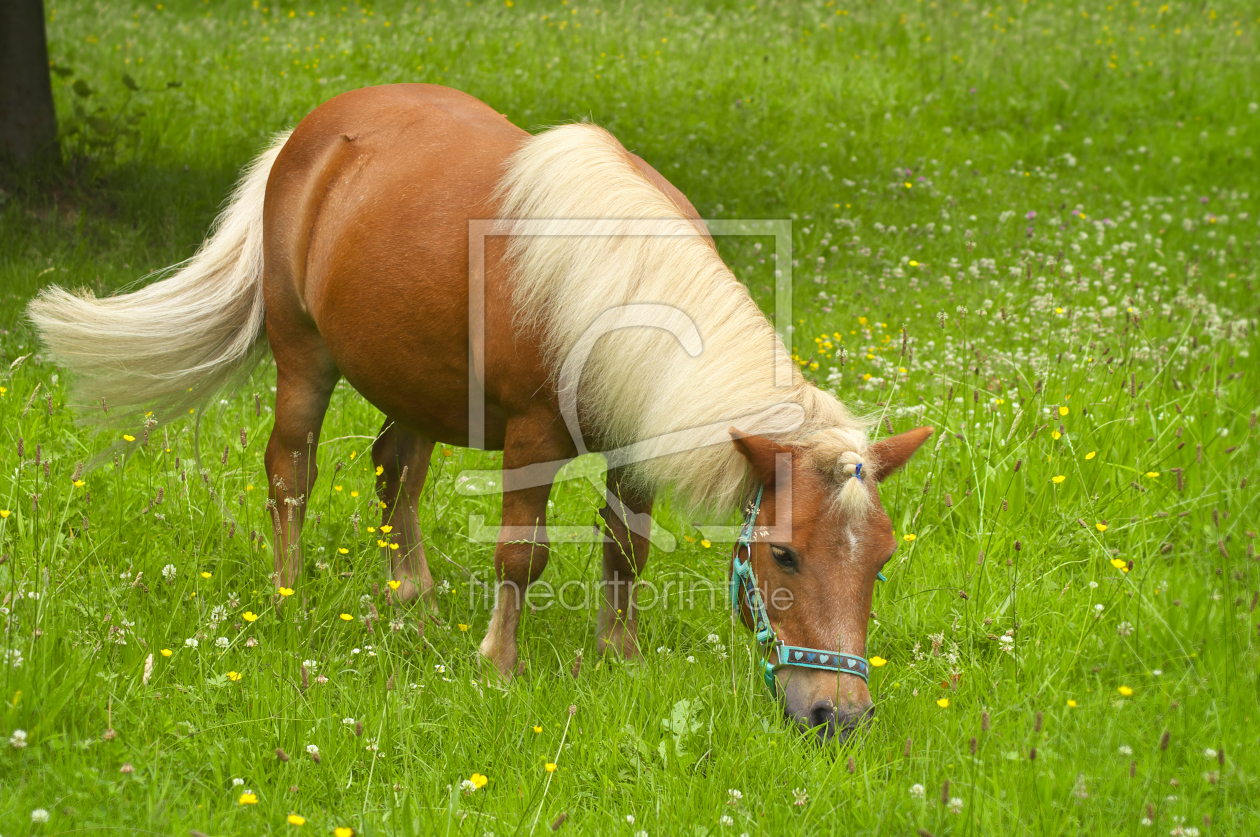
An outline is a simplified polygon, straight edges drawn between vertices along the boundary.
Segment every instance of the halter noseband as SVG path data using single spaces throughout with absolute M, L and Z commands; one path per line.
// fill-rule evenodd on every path
M 763 489 L 759 486 L 755 499 L 746 514 L 733 554 L 729 593 L 733 611 L 739 616 L 741 594 L 750 611 L 757 641 L 762 650 L 761 664 L 764 680 L 772 695 L 777 693 L 775 673 L 780 667 L 791 666 L 827 670 L 859 677 L 868 682 L 869 662 L 863 657 L 826 650 L 788 645 L 779 639 L 770 621 L 752 566 L 752 545 L 754 538 L 754 524 L 759 512 Z M 772 647 L 777 653 L 777 663 L 771 664 L 767 658 Z M 741 559 L 741 553 L 746 555 L 747 559 Z

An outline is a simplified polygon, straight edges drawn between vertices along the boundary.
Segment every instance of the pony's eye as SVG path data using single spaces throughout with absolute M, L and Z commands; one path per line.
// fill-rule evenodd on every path
M 780 566 L 786 569 L 794 569 L 796 566 L 796 557 L 794 552 L 787 548 L 775 545 L 771 545 L 770 549 L 773 557 Z

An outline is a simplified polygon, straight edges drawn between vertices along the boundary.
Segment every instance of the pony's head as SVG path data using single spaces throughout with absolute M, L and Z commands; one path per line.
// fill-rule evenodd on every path
M 731 431 L 733 441 L 762 487 L 762 499 L 755 522 L 749 558 L 774 639 L 794 649 L 816 650 L 819 658 L 833 654 L 865 672 L 867 629 L 873 591 L 879 572 L 897 547 L 890 519 L 880 504 L 877 485 L 905 464 L 934 430 L 923 427 L 869 444 L 848 432 L 821 432 L 797 444 L 782 445 L 766 437 Z M 847 669 L 812 668 L 778 658 L 780 646 L 771 645 L 767 659 L 774 668 L 774 686 L 787 715 L 805 730 L 816 730 L 820 740 L 849 736 L 874 714 L 866 679 Z M 738 601 L 744 623 L 753 628 L 754 616 L 744 595 Z

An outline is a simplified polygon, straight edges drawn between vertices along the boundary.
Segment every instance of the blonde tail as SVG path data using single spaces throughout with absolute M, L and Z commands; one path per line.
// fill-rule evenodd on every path
M 263 292 L 263 205 L 267 182 L 273 163 L 289 136 L 285 132 L 253 162 L 240 181 L 228 205 L 200 250 L 172 275 L 131 293 L 99 299 L 88 292 L 72 293 L 56 286 L 46 288 L 28 305 L 28 312 L 53 360 L 74 373 L 74 399 L 90 421 L 102 424 L 137 424 L 137 411 L 151 410 L 159 421 L 172 419 L 204 403 L 222 387 L 245 376 L 266 351 Z

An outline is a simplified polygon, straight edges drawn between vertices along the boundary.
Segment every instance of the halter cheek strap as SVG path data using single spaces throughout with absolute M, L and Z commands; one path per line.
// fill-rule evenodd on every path
M 856 676 L 868 682 L 869 664 L 865 658 L 833 651 L 789 645 L 778 638 L 769 618 L 752 566 L 752 550 L 754 524 L 758 514 L 764 487 L 759 487 L 754 501 L 747 513 L 733 553 L 730 586 L 730 601 L 737 617 L 742 603 L 747 605 L 752 617 L 754 634 L 762 651 L 761 666 L 764 680 L 772 695 L 777 693 L 776 670 L 786 666 L 818 669 Z M 771 650 L 775 650 L 777 662 L 772 663 L 767 659 Z

